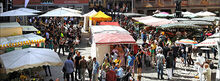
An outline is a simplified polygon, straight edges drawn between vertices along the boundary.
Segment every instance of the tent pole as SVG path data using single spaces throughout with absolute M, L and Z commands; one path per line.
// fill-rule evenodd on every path
M 218 42 L 217 43 L 218 55 L 218 66 L 216 74 L 216 81 L 219 81 L 220 79 L 220 41 Z

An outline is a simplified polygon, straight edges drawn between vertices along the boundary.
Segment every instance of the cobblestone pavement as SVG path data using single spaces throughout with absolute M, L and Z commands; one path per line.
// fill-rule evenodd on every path
M 175 70 L 174 71 L 174 76 L 172 80 L 169 81 L 197 81 L 199 80 L 193 77 L 197 74 L 197 70 L 193 68 L 192 64 L 190 67 L 185 67 L 184 67 L 180 60 L 181 59 L 177 59 L 177 63 L 176 67 L 177 66 Z M 144 81 L 167 81 L 167 72 L 165 68 L 164 71 L 164 80 L 161 80 L 157 79 L 157 73 L 155 67 L 154 69 L 150 67 L 145 67 L 145 66 L 143 63 L 142 76 L 141 80 Z M 62 70 L 62 66 L 51 66 L 51 68 L 52 76 L 45 76 L 45 74 L 44 70 L 40 71 L 40 75 L 43 76 L 45 81 L 49 81 L 49 79 L 51 79 L 56 80 L 54 79 L 58 78 L 61 80 L 59 81 L 64 81 L 63 76 L 63 74 L 61 70 Z M 88 44 L 88 37 L 87 39 L 85 35 L 83 35 L 82 38 L 81 45 L 75 49 L 78 49 L 81 53 L 81 55 L 86 57 L 86 60 L 89 55 L 90 55 L 91 49 L 90 51 L 90 46 Z M 216 81 L 214 79 L 216 75 L 215 74 L 216 69 L 212 70 L 212 81 Z M 67 57 L 67 56 L 60 55 L 60 59 L 61 57 L 62 61 L 65 61 Z M 88 80 L 88 73 L 86 70 L 86 80 Z M 137 81 L 137 75 L 135 70 L 135 77 L 134 77 Z M 185 68 L 188 73 L 183 73 L 185 70 Z M 217 60 L 214 60 L 214 63 L 217 63 Z M 213 56 L 213 54 L 211 54 L 211 59 Z M 140 39 L 138 42 L 141 43 Z M 67 55 L 68 53 L 66 52 L 65 54 Z M 193 59 L 195 59 L 194 57 Z M 216 64 L 215 65 L 216 67 Z

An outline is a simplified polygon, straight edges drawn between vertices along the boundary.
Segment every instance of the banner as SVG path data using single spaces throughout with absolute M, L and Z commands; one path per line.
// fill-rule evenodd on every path
M 25 4 L 24 7 L 26 8 L 29 2 L 29 0 L 25 0 Z

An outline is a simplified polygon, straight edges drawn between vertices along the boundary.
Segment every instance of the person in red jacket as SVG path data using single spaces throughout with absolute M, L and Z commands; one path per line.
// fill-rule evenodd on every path
M 106 81 L 117 81 L 116 72 L 112 70 L 109 69 L 109 67 L 106 67 L 107 72 L 106 73 Z

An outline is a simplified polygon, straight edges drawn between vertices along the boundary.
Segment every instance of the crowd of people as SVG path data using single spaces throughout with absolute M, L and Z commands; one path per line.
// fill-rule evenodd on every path
M 52 49 L 60 55 L 61 48 L 64 56 L 64 51 L 69 52 L 67 59 L 64 63 L 62 71 L 64 72 L 64 79 L 70 80 L 70 75 L 72 80 L 80 80 L 85 81 L 85 71 L 87 70 L 89 74 L 90 81 L 95 81 L 99 80 L 104 81 L 127 81 L 136 79 L 134 76 L 135 69 L 137 70 L 137 80 L 141 81 L 142 73 L 142 67 L 144 66 L 148 67 L 157 68 L 158 79 L 164 79 L 163 74 L 164 76 L 164 66 L 167 70 L 168 80 L 172 79 L 176 66 L 176 59 L 180 58 L 184 66 L 197 65 L 199 77 L 201 81 L 204 77 L 207 81 L 211 81 L 211 75 L 210 70 L 214 68 L 213 64 L 210 60 L 209 51 L 203 51 L 193 45 L 176 44 L 174 40 L 178 40 L 183 37 L 192 39 L 195 41 L 201 42 L 207 37 L 215 33 L 220 31 L 220 27 L 214 27 L 205 32 L 201 32 L 201 37 L 198 41 L 195 37 L 192 38 L 188 36 L 186 31 L 182 32 L 174 32 L 177 36 L 175 39 L 166 32 L 162 30 L 154 29 L 150 29 L 141 28 L 141 25 L 134 24 L 134 22 L 130 18 L 123 16 L 117 16 L 112 20 L 118 22 L 123 28 L 129 31 L 135 40 L 142 39 L 143 43 L 136 48 L 131 45 L 124 44 L 118 45 L 113 45 L 113 48 L 110 53 L 107 53 L 105 57 L 101 63 L 100 63 L 95 59 L 100 57 L 93 58 L 90 56 L 87 58 L 90 60 L 85 60 L 85 56 L 81 56 L 79 51 L 74 48 L 80 44 L 81 32 L 81 25 L 78 25 L 80 21 L 76 18 L 68 18 L 64 19 L 60 18 L 30 18 L 29 22 L 41 31 L 36 33 L 46 38 L 45 45 L 46 48 Z M 212 53 L 214 53 L 214 59 L 216 59 L 217 52 L 215 48 L 212 48 Z M 205 58 L 202 56 L 202 52 L 207 53 Z M 196 56 L 196 61 L 192 60 L 192 56 Z M 59 51 L 56 50 L 59 49 Z
M 64 56 L 64 51 L 69 52 L 69 50 L 72 46 L 73 47 L 79 46 L 81 37 L 81 30 L 82 26 L 80 25 L 79 24 L 79 19 L 77 18 L 47 18 L 33 17 L 29 19 L 29 24 L 30 24 L 36 27 L 39 31 L 35 33 L 42 36 L 45 38 L 46 38 L 45 45 L 45 47 L 53 50 L 59 54 L 62 48 L 62 53 Z

